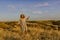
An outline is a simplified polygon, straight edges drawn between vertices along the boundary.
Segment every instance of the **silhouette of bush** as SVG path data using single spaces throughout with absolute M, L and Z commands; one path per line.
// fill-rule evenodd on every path
M 55 25 L 60 25 L 60 21 L 53 21 L 52 24 Z

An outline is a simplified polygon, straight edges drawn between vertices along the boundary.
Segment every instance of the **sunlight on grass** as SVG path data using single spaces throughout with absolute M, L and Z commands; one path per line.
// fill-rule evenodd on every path
M 29 22 L 31 21 L 26 21 L 28 22 L 27 27 L 28 25 L 28 29 L 27 33 L 23 33 L 22 34 L 21 29 L 18 23 L 17 25 L 17 22 L 0 22 L 0 40 L 60 40 L 60 30 L 58 30 L 59 28 L 57 27 L 60 27 L 60 26 L 57 21 L 38 21 L 40 22 L 36 21 L 32 22 L 33 21 Z M 57 24 L 54 24 L 55 23 Z

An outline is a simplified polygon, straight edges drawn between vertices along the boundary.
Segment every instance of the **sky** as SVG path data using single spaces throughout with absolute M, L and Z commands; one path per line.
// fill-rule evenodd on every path
M 30 20 L 60 20 L 60 0 L 0 0 L 0 21 L 12 21 L 19 20 L 19 17 L 21 13 L 24 13 L 26 15 L 26 19 L 29 15 L 30 16 Z

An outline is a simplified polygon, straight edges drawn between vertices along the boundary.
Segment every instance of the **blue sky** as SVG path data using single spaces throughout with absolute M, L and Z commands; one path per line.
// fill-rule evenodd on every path
M 0 0 L 0 21 L 5 21 L 9 20 L 10 21 L 19 20 L 19 16 L 22 12 L 23 13 L 27 16 L 26 17 L 30 16 L 30 19 L 33 20 L 60 20 L 60 0 Z

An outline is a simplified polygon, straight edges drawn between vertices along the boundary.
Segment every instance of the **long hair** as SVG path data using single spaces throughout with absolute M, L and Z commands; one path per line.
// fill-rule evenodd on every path
M 20 18 L 25 18 L 25 16 L 26 15 L 22 14 L 21 13 Z

